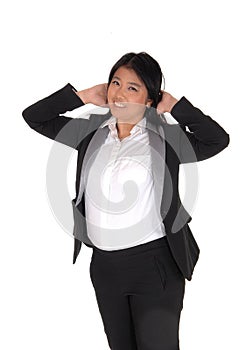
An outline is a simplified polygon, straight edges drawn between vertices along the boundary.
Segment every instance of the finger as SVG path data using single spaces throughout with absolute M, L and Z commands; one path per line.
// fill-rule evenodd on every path
M 156 111 L 159 116 L 162 112 L 160 109 L 159 110 L 157 105 Z

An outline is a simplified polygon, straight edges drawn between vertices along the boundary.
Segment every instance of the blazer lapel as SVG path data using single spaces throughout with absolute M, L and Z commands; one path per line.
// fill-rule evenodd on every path
M 86 150 L 82 165 L 80 180 L 79 191 L 75 205 L 76 206 L 79 204 L 82 198 L 85 187 L 86 179 L 90 165 L 95 160 L 97 153 L 107 137 L 109 132 L 109 128 L 107 127 L 102 127 L 104 128 L 99 127 L 94 134 Z
M 163 194 L 164 187 L 165 165 L 166 148 L 165 139 L 164 128 L 160 125 L 151 122 L 151 120 L 147 119 L 147 123 L 146 125 L 149 136 L 149 143 L 151 155 L 152 169 L 154 189 L 156 205 L 156 208 L 160 208 Z

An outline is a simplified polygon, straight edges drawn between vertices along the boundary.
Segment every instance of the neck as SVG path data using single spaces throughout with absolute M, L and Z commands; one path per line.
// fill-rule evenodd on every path
M 119 138 L 122 138 L 130 135 L 130 132 L 132 128 L 133 128 L 135 124 L 133 124 L 117 122 L 116 126 L 117 128 Z
M 117 122 L 116 125 L 118 132 L 119 138 L 125 137 L 130 135 L 130 132 L 133 127 L 142 119 L 142 117 L 132 121 L 132 120 L 128 122 L 127 121 L 123 121 L 117 118 Z

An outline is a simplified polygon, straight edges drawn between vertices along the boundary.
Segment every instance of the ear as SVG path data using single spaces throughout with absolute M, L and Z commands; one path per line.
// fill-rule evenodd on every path
M 147 107 L 151 107 L 151 106 L 153 102 L 153 100 L 151 99 L 147 99 L 146 104 Z
M 164 91 L 162 90 L 161 89 L 158 95 L 158 104 L 162 99 Z

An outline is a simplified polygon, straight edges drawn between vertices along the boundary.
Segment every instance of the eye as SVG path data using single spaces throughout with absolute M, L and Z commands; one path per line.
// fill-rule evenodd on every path
M 138 91 L 135 87 L 131 86 L 128 88 L 133 91 L 137 91 L 136 92 Z
M 111 83 L 115 85 L 119 85 L 119 82 L 115 80 L 114 79 Z

